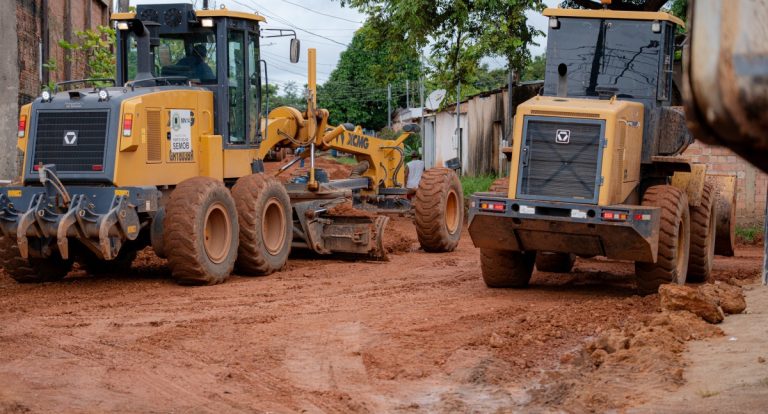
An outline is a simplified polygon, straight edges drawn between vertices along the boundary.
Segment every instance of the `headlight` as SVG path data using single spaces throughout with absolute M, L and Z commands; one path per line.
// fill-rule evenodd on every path
M 98 91 L 99 100 L 101 101 L 105 101 L 109 99 L 109 95 L 107 91 L 108 90 L 102 89 Z
M 52 99 L 52 95 L 50 91 L 46 90 L 44 90 L 41 95 L 42 101 L 44 102 L 48 102 Z

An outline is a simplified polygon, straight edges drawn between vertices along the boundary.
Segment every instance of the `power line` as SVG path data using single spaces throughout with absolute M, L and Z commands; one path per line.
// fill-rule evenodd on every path
M 333 15 L 317 11 L 309 8 L 300 4 L 298 4 L 288 0 L 281 0 L 284 2 L 301 8 L 311 12 L 314 13 L 325 16 L 344 21 L 350 22 L 352 23 L 363 24 L 363 22 L 356 21 Z
M 350 45 L 338 41 L 326 36 L 321 35 L 302 28 L 293 24 L 289 21 L 281 17 L 275 13 L 264 7 L 260 5 L 253 0 L 246 0 L 251 3 L 251 7 L 245 4 L 238 0 L 231 0 L 244 7 L 254 10 L 260 9 L 265 11 L 270 14 L 264 13 L 266 16 L 271 18 L 279 22 L 297 30 L 301 31 L 306 33 L 332 42 L 339 45 L 347 47 Z

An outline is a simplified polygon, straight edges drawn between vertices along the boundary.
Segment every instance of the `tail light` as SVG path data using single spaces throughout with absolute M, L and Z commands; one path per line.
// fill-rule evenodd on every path
M 132 134 L 133 119 L 133 115 L 131 114 L 126 114 L 124 115 L 123 126 L 123 136 L 126 137 L 130 137 Z
M 481 202 L 480 205 L 480 210 L 499 212 L 504 212 L 506 209 L 506 204 L 502 202 Z
M 25 136 L 26 129 L 27 117 L 26 115 L 21 115 L 19 119 L 18 128 L 18 138 L 24 138 Z
M 622 211 L 602 211 L 602 219 L 605 221 L 627 221 L 629 217 L 628 212 Z
M 103 165 L 92 165 L 92 171 L 103 171 Z

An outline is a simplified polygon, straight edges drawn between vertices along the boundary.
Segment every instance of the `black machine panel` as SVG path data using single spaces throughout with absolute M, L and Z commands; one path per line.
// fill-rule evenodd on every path
M 526 120 L 525 134 L 521 156 L 518 197 L 523 198 L 589 202 L 597 202 L 600 171 L 601 144 L 603 133 L 603 121 L 584 121 L 561 118 L 548 119 L 539 117 L 533 117 Z
M 189 23 L 196 20 L 192 4 L 178 3 L 178 4 L 137 5 L 137 17 L 144 22 L 151 21 L 159 24 L 158 33 L 185 33 L 190 31 Z
M 78 111 L 66 110 L 64 111 L 39 111 L 37 115 L 36 136 L 33 165 L 28 166 L 30 170 L 39 163 L 56 165 L 57 171 L 64 172 L 86 172 L 99 171 L 104 168 L 104 153 L 108 130 L 109 118 L 109 110 Z

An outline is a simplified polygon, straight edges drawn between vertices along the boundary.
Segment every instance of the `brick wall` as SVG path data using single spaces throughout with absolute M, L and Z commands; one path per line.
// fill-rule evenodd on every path
M 711 146 L 702 143 L 696 142 L 684 153 L 695 161 L 708 164 L 708 170 L 713 173 L 732 174 L 737 176 L 737 216 L 739 224 L 748 225 L 762 223 L 765 217 L 766 191 L 768 187 L 768 176 L 726 148 Z
M 17 10 L 18 61 L 19 77 L 19 93 L 18 102 L 20 106 L 30 102 L 39 95 L 41 78 L 40 65 L 40 52 L 41 30 L 40 21 L 42 9 L 40 0 L 17 0 Z
M 86 62 L 82 56 L 74 56 L 71 63 L 66 58 L 67 54 L 58 44 L 59 40 L 74 40 L 76 31 L 95 28 L 109 23 L 109 3 L 102 0 L 48 0 L 47 10 L 43 10 L 43 0 L 16 0 L 16 9 L 18 33 L 19 64 L 19 104 L 23 105 L 38 97 L 46 81 L 57 82 L 73 79 L 81 79 L 86 77 Z M 41 48 L 47 39 L 49 57 L 57 63 L 57 70 L 49 72 L 48 79 L 41 79 L 40 63 L 44 63 L 41 56 Z M 44 38 L 42 23 L 44 13 L 47 18 L 48 26 L 48 39 Z M 71 30 L 67 30 L 67 24 L 71 24 Z

